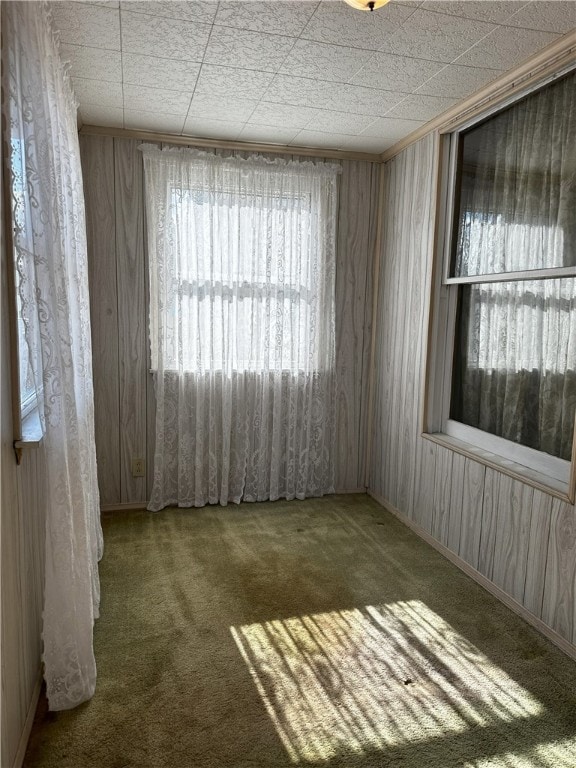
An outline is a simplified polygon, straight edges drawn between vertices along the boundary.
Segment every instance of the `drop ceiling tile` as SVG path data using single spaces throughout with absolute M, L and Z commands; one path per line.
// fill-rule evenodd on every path
M 494 32 L 471 48 L 454 62 L 455 64 L 482 67 L 488 62 L 495 68 L 507 70 L 522 62 L 534 53 L 540 50 L 557 38 L 558 34 L 508 27 L 498 27 Z
M 159 111 L 166 115 L 186 115 L 190 104 L 192 93 L 189 91 L 185 92 L 169 91 L 162 89 L 149 88 L 139 85 L 125 84 L 123 89 L 124 99 L 124 108 L 129 110 L 138 111 Z
M 302 77 L 311 76 L 319 80 L 345 82 L 352 78 L 361 67 L 368 62 L 371 56 L 370 52 L 348 47 L 326 44 L 305 40 L 298 40 L 279 70 L 283 74 Z
M 444 64 L 437 62 L 384 53 L 375 53 L 367 64 L 359 70 L 350 82 L 382 89 L 409 93 L 444 68 Z
M 215 24 L 261 32 L 281 34 L 292 36 L 299 36 L 317 6 L 317 0 L 262 0 L 258 2 L 240 2 L 236 0 L 223 0 L 218 5 L 218 9 L 215 19 Z
M 390 118 L 384 117 L 377 120 L 370 125 L 367 129 L 362 132 L 361 137 L 372 138 L 378 137 L 388 142 L 395 143 L 405 136 L 409 135 L 423 125 L 425 121 L 421 120 L 410 120 L 398 118 Z
M 231 98 L 221 99 L 209 96 L 195 95 L 190 106 L 189 114 L 189 118 L 204 119 L 223 120 L 231 122 L 245 122 L 252 114 L 258 103 L 258 100 L 246 100 Z
M 209 97 L 251 99 L 259 100 L 273 78 L 273 74 L 206 64 L 202 66 L 196 87 L 195 94 Z
M 200 119 L 188 118 L 185 123 L 183 134 L 205 138 L 211 138 L 233 140 L 237 139 L 243 127 L 242 123 L 204 119 Z
M 366 49 L 378 50 L 382 44 L 383 38 L 392 35 L 400 26 L 414 11 L 413 7 L 391 3 L 379 9 L 377 13 L 370 14 L 359 12 L 342 2 L 335 2 L 331 0 L 324 0 L 312 17 L 302 34 L 302 38 L 327 43 L 331 43 Z
M 276 75 L 265 95 L 264 101 L 310 107 L 378 116 L 383 115 L 404 98 L 405 94 L 380 90 L 356 85 L 342 84 L 334 84 L 307 79 L 282 75 Z
M 463 98 L 473 93 L 484 85 L 492 81 L 502 74 L 502 70 L 473 67 L 467 67 L 456 65 L 448 65 L 414 92 L 429 95 L 459 98 Z
M 94 79 L 112 82 L 122 82 L 121 52 L 83 46 L 78 46 L 65 43 L 60 44 L 60 53 L 62 60 L 70 62 L 71 68 L 70 73 L 74 77 Z
M 170 115 L 144 110 L 136 110 L 124 109 L 124 120 L 125 128 L 130 129 L 172 133 L 178 135 L 182 132 L 185 116 Z
M 296 146 L 317 147 L 331 149 L 337 149 L 341 147 L 344 142 L 351 137 L 343 134 L 316 132 L 318 131 L 301 130 L 291 142 L 291 146 Z
M 78 100 L 82 106 L 89 105 L 98 105 L 104 107 L 119 108 L 123 108 L 122 89 L 121 83 L 112 83 L 89 79 L 73 78 L 72 83 L 74 92 Z
M 147 55 L 127 53 L 122 53 L 122 59 L 123 79 L 125 83 L 169 90 L 190 91 L 190 94 L 194 89 L 201 66 L 200 62 L 180 61 L 173 59 L 162 59 Z
M 408 50 L 414 58 L 419 58 L 449 63 L 487 34 L 496 29 L 495 25 L 469 19 L 417 9 L 411 16 L 406 23 L 393 35 L 385 39 L 380 48 L 383 52 L 403 54 Z
M 210 25 L 176 19 L 172 19 L 140 13 L 128 12 L 122 9 L 122 52 L 145 54 L 152 52 L 158 57 L 192 61 L 201 61 L 205 50 L 211 28 Z
M 263 98 L 263 101 L 283 104 L 287 104 L 298 107 L 310 107 L 315 106 L 321 108 L 326 106 L 326 102 L 332 99 L 330 94 L 338 87 L 324 82 L 319 82 L 310 78 L 298 78 L 285 75 L 276 75 L 269 86 Z
M 294 139 L 299 132 L 299 128 L 283 128 L 276 126 L 254 125 L 245 125 L 239 136 L 239 140 L 266 143 L 287 145 Z
M 576 27 L 576 2 L 572 0 L 568 2 L 558 0 L 548 1 L 540 0 L 536 2 L 533 0 L 515 13 L 506 21 L 507 25 L 517 26 L 529 29 L 561 33 L 565 33 Z
M 421 7 L 425 10 L 434 11 L 497 24 L 503 23 L 514 13 L 526 4 L 528 0 L 426 0 Z
M 459 99 L 416 94 L 407 97 L 391 111 L 387 116 L 413 120 L 427 121 L 442 113 L 458 102 Z
M 297 107 L 289 105 L 265 102 L 260 102 L 248 120 L 250 124 L 301 129 L 305 128 L 310 123 L 315 120 L 317 116 L 321 114 L 321 110 L 309 107 Z
M 322 111 L 310 124 L 307 129 L 322 132 L 336 133 L 348 135 L 357 135 L 370 126 L 377 118 L 374 116 L 370 116 L 345 112 L 329 111 Z
M 144 13 L 152 15 L 184 20 L 211 24 L 214 19 L 217 7 L 217 2 L 195 2 L 192 0 L 185 2 L 178 0 L 167 0 L 163 1 L 155 0 L 122 0 L 121 4 L 121 8 L 127 11 Z
M 395 141 L 388 140 L 388 141 L 382 138 L 378 138 L 363 136 L 359 136 L 355 137 L 350 137 L 341 145 L 340 149 L 350 151 L 360 152 L 378 155 L 382 153 L 386 149 L 394 144 Z
M 92 125 L 123 128 L 123 108 L 114 108 L 100 107 L 93 105 L 83 105 L 79 111 L 83 124 L 88 125 Z
M 326 109 L 351 112 L 357 114 L 380 116 L 384 115 L 404 98 L 405 94 L 399 92 L 379 90 L 355 85 L 339 85 L 337 90 L 332 92 L 331 97 L 325 105 Z
M 292 48 L 296 39 L 288 37 L 215 26 L 212 31 L 204 58 L 204 62 L 227 66 L 265 71 L 276 72 Z
M 77 45 L 95 46 L 95 42 L 104 49 L 118 51 L 120 50 L 120 17 L 118 9 L 88 5 L 76 2 L 54 2 L 50 5 L 55 26 L 59 31 L 61 43 L 66 43 Z

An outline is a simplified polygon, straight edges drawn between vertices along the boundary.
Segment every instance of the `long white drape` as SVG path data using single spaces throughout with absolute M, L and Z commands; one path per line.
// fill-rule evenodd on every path
M 489 274 L 576 265 L 576 77 L 574 73 L 529 97 L 470 132 L 464 139 L 461 204 L 455 269 L 457 276 Z M 531 280 L 484 283 L 462 288 L 461 319 L 463 330 L 457 372 L 461 395 L 455 418 L 495 434 L 566 459 L 571 457 L 576 395 L 576 279 L 569 277 L 561 279 Z
M 171 503 L 186 506 L 319 495 L 333 491 L 335 313 L 334 302 L 337 165 L 255 158 L 243 159 L 184 149 L 160 149 L 144 146 L 150 275 L 150 335 L 157 404 L 154 480 L 149 509 L 156 510 Z
M 93 623 L 98 614 L 99 596 L 98 562 L 102 549 L 95 453 L 87 258 L 83 192 L 76 121 L 76 106 L 70 84 L 60 60 L 47 5 L 42 3 L 14 2 L 2 4 L 3 43 L 2 58 L 4 97 L 10 155 L 14 244 L 22 313 L 39 415 L 44 434 L 46 465 L 46 564 L 43 632 L 45 675 L 50 709 L 57 710 L 70 708 L 93 696 L 97 671 L 93 651 Z

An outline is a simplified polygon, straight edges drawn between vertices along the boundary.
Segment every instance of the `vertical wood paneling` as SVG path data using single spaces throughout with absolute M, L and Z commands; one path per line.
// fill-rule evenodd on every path
M 566 504 L 509 477 L 421 438 L 418 427 L 422 409 L 421 394 L 424 378 L 424 351 L 430 273 L 433 250 L 431 219 L 434 209 L 434 142 L 430 136 L 402 152 L 385 166 L 385 198 L 382 213 L 385 228 L 380 256 L 374 374 L 374 431 L 369 472 L 370 489 L 479 571 L 571 643 L 576 643 L 576 511 L 573 505 Z
M 114 141 L 111 137 L 80 136 L 80 143 L 85 196 L 92 340 L 92 352 L 94 387 L 95 429 L 100 496 L 102 505 L 116 503 L 121 500 L 121 489 L 119 377 L 118 298 L 116 264 L 116 219 L 115 196 Z
M 43 448 L 24 450 L 21 465 L 17 467 L 13 447 L 10 360 L 7 318 L 5 244 L 2 237 L 0 267 L 1 280 L 0 361 L 0 517 L 1 651 L 1 688 L 2 696 L 0 765 L 10 768 L 13 764 L 25 730 L 27 716 L 33 701 L 36 684 L 40 672 L 44 558 L 44 536 L 45 520 L 44 499 Z
M 552 497 L 536 489 L 533 494 L 527 560 L 527 570 L 523 601 L 525 607 L 537 616 L 542 617 L 542 612 L 550 531 L 550 526 L 552 511 Z
M 357 489 L 364 486 L 364 463 L 365 437 L 361 429 L 361 408 L 362 396 L 367 379 L 369 339 L 366 339 L 366 322 L 370 315 L 366 311 L 369 266 L 372 262 L 374 243 L 373 178 L 376 174 L 372 163 L 343 161 L 340 183 L 335 297 L 336 301 L 336 375 L 337 421 L 335 487 L 339 489 Z M 371 309 L 371 297 L 367 301 Z
M 486 467 L 483 502 L 478 567 L 479 572 L 488 578 L 492 580 L 494 569 L 494 555 L 496 539 L 498 514 L 500 499 L 499 494 L 501 473 Z
M 118 300 L 118 368 L 119 392 L 120 484 L 122 502 L 147 501 L 146 477 L 134 478 L 132 474 L 132 461 L 137 458 L 142 459 L 146 467 L 147 451 L 147 430 L 146 425 L 147 403 L 146 393 L 147 365 L 145 282 L 143 174 L 142 157 L 136 140 L 114 139 L 114 152 L 116 239 L 116 265 Z
M 432 533 L 432 525 L 434 510 L 434 486 L 436 470 L 436 456 L 438 447 L 435 443 L 417 438 L 417 451 L 415 475 L 415 488 L 413 512 L 412 518 L 428 533 Z
M 437 446 L 434 484 L 433 503 L 433 513 L 431 535 L 446 546 L 448 543 L 449 533 L 452 469 L 454 453 L 447 449 Z
M 574 506 L 554 499 L 552 505 L 550 531 L 542 617 L 545 622 L 562 636 L 576 644 L 576 624 L 575 620 L 576 592 L 576 516 Z
M 503 475 L 500 477 L 494 557 L 493 581 L 519 602 L 523 599 L 525 586 L 533 491 L 531 487 Z
M 426 518 L 428 528 L 432 526 L 435 464 L 435 447 L 423 445 L 417 438 L 419 433 L 422 389 L 419 375 L 423 362 L 426 319 L 422 310 L 426 298 L 429 269 L 427 265 L 429 240 L 432 232 L 433 208 L 428 204 L 433 181 L 429 170 L 434 160 L 434 141 L 411 148 L 385 167 L 385 196 L 383 218 L 382 260 L 378 290 L 377 335 L 374 365 L 375 372 L 373 413 L 376 432 L 373 437 L 372 460 L 370 475 L 373 489 L 409 517 L 417 516 L 412 507 L 417 506 Z
M 368 422 L 370 415 L 371 357 L 374 290 L 373 273 L 374 257 L 380 223 L 381 215 L 378 205 L 382 167 L 378 165 L 371 167 L 369 199 L 370 214 L 368 224 L 366 252 L 366 282 L 365 295 L 363 300 L 364 308 L 364 321 L 362 369 L 362 384 L 360 394 L 360 417 L 358 435 L 358 487 L 365 489 L 367 482 L 367 462 L 368 432 L 373 430 L 373 424 Z M 347 216 L 352 215 L 352 209 L 349 207 Z
M 464 468 L 462 517 L 460 541 L 458 554 L 464 560 L 475 568 L 478 569 L 482 513 L 485 469 L 483 465 L 466 458 Z
M 463 511 L 464 489 L 464 475 L 465 457 L 460 454 L 454 454 L 452 464 L 452 473 L 450 487 L 450 505 L 447 546 L 452 551 L 457 553 L 460 541 Z

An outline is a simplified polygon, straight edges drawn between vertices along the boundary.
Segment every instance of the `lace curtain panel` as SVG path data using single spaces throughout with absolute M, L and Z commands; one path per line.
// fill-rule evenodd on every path
M 457 277 L 549 268 L 576 266 L 576 73 L 572 74 L 530 96 L 469 132 L 464 138 L 460 209 L 455 267 Z M 576 399 L 576 278 L 567 277 L 555 279 L 523 280 L 476 284 L 462 288 L 460 310 L 461 344 L 456 357 L 456 385 L 459 404 L 451 416 L 467 424 L 564 459 L 571 459 Z
M 97 671 L 93 652 L 93 623 L 98 614 L 99 596 L 98 561 L 102 553 L 95 451 L 87 260 L 83 193 L 76 119 L 76 104 L 68 78 L 62 66 L 46 3 L 11 2 L 2 4 L 2 79 L 11 180 L 14 245 L 21 308 L 30 370 L 44 437 L 47 475 L 45 584 L 43 626 L 44 661 L 49 707 L 54 710 L 69 709 L 93 696 Z
M 150 273 L 150 339 L 157 405 L 154 480 L 149 509 L 157 510 L 171 503 L 181 506 L 315 496 L 334 491 L 335 366 L 335 250 L 338 165 L 222 156 L 188 149 L 161 149 L 143 145 Z

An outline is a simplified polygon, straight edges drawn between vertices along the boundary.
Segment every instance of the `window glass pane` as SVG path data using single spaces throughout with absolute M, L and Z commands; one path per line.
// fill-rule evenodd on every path
M 460 287 L 460 293 L 454 366 L 451 418 L 495 435 L 567 460 L 571 458 L 576 396 L 576 279 L 568 279 L 487 283 Z
M 455 231 L 452 276 L 458 277 L 576 265 L 576 114 L 576 72 L 571 74 L 533 94 L 463 134 L 460 139 L 459 175 L 456 188 Z
M 26 416 L 36 404 L 36 393 L 35 384 L 29 360 L 29 351 L 25 336 L 25 329 L 22 317 L 22 308 L 20 294 L 20 273 L 15 269 L 16 304 L 17 310 L 18 349 L 19 369 L 20 407 L 22 417 Z M 14 227 L 21 233 L 26 226 L 25 208 L 27 199 L 26 190 L 26 184 L 25 161 L 22 143 L 18 139 L 12 138 L 10 163 L 12 184 Z
M 277 192 L 240 194 L 226 189 L 185 188 L 173 186 L 167 218 L 170 247 L 167 251 L 172 282 L 166 293 L 164 363 L 167 368 L 177 369 L 179 359 L 187 370 L 223 369 L 228 362 L 234 370 L 262 370 L 274 365 L 284 370 L 305 370 L 318 365 L 318 350 L 309 348 L 319 310 L 318 270 L 314 271 L 313 221 L 316 204 L 310 193 L 284 194 Z

